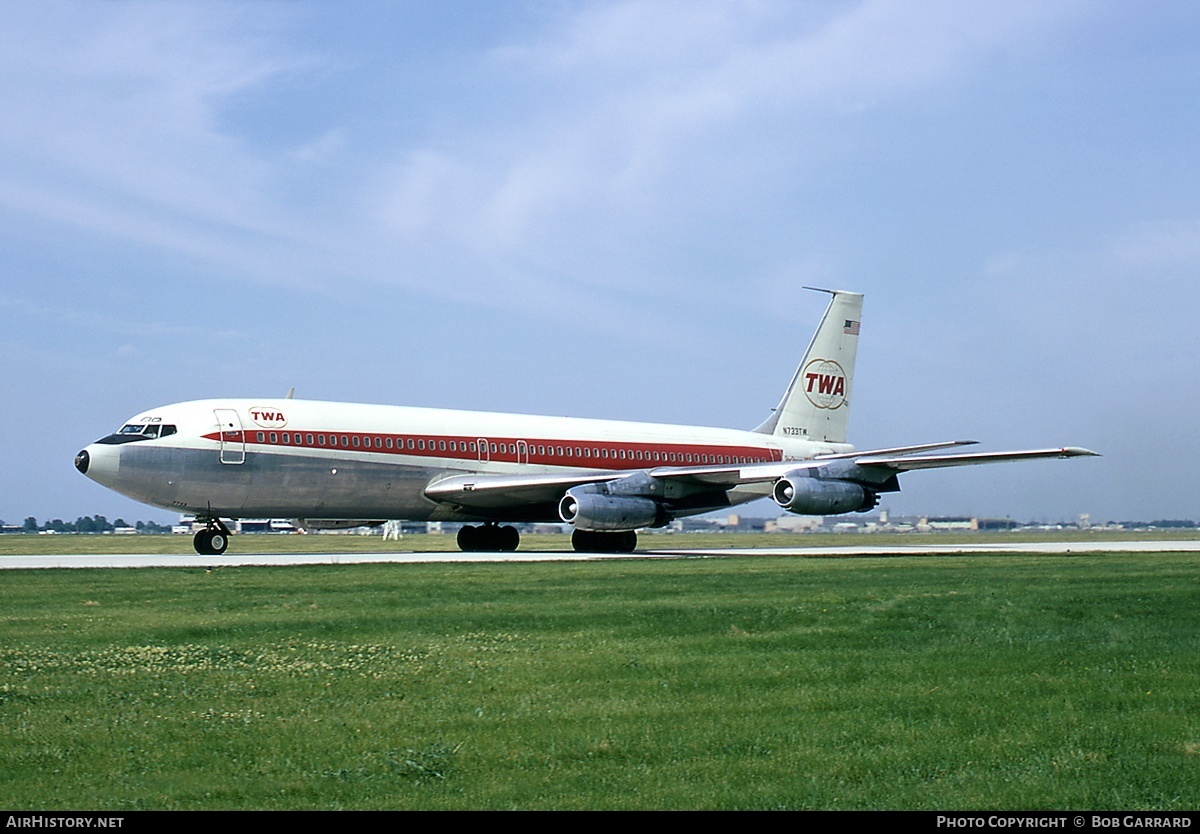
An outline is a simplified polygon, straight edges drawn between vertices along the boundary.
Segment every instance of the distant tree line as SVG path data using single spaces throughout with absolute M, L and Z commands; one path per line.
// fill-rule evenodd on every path
M 41 524 L 32 516 L 25 519 L 24 524 L 17 528 L 0 520 L 0 527 L 6 532 L 38 533 L 42 532 L 65 533 L 101 533 L 112 532 L 116 529 L 133 527 L 140 533 L 169 533 L 172 528 L 168 525 L 164 526 L 152 521 L 148 522 L 138 521 L 133 525 L 120 518 L 110 522 L 103 514 L 95 516 L 81 516 L 73 522 L 66 522 L 61 519 L 54 519 Z

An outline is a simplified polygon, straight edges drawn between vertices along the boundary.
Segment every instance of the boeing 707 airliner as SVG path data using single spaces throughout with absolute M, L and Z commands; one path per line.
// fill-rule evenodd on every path
M 822 515 L 870 511 L 883 493 L 899 491 L 898 474 L 909 470 L 1096 454 L 1076 447 L 986 453 L 944 452 L 975 441 L 954 441 L 862 451 L 846 443 L 852 380 L 861 320 L 862 294 L 827 290 L 832 299 L 780 403 L 765 422 L 751 430 L 267 398 L 195 401 L 159 407 L 134 416 L 119 430 L 89 445 L 75 457 L 76 468 L 94 481 L 148 505 L 195 515 L 204 526 L 194 537 L 195 550 L 204 555 L 225 553 L 230 533 L 222 519 L 287 516 L 309 527 L 380 524 L 388 520 L 465 521 L 457 540 L 463 551 L 515 550 L 519 544 L 518 522 L 564 522 L 572 527 L 573 549 L 588 552 L 632 552 L 640 529 L 766 497 L 792 513 Z

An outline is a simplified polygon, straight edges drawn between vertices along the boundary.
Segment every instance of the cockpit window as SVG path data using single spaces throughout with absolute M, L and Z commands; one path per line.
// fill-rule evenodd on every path
M 97 442 L 111 444 L 122 444 L 131 442 L 148 440 L 170 436 L 178 432 L 176 425 L 155 423 L 145 424 L 137 423 L 135 424 L 127 424 L 113 434 Z

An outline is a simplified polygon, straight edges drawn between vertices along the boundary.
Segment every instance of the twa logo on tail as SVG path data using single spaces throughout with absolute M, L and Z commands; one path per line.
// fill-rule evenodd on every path
M 281 428 L 287 425 L 287 421 L 284 413 L 276 409 L 261 407 L 254 407 L 248 411 L 254 423 L 263 428 Z
M 805 395 L 817 408 L 835 410 L 845 404 L 846 390 L 846 375 L 840 364 L 835 361 L 823 359 L 814 359 L 805 366 L 802 377 Z

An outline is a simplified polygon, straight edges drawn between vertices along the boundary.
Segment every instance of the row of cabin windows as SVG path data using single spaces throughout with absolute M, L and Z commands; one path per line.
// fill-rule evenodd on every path
M 719 455 L 584 447 L 528 445 L 524 453 L 545 456 L 596 458 L 668 463 L 713 463 L 717 464 L 744 463 L 768 460 L 764 457 Z M 316 434 L 315 445 L 347 448 L 404 449 L 424 451 L 478 452 L 477 442 L 416 439 L 412 438 L 396 440 L 390 437 L 347 435 L 328 435 Z M 269 432 L 269 442 L 299 445 L 314 445 L 314 434 Z M 517 454 L 520 444 L 498 443 L 489 443 L 491 454 Z M 268 433 L 259 431 L 257 435 L 258 442 L 267 442 Z
M 279 443 L 290 445 L 312 445 L 349 448 L 404 449 L 407 442 L 407 449 L 451 451 L 477 452 L 476 442 L 440 441 L 429 440 L 421 439 L 394 440 L 390 437 L 347 435 L 337 435 L 290 433 L 265 432 L 259 431 L 257 435 L 257 442 L 262 442 Z

